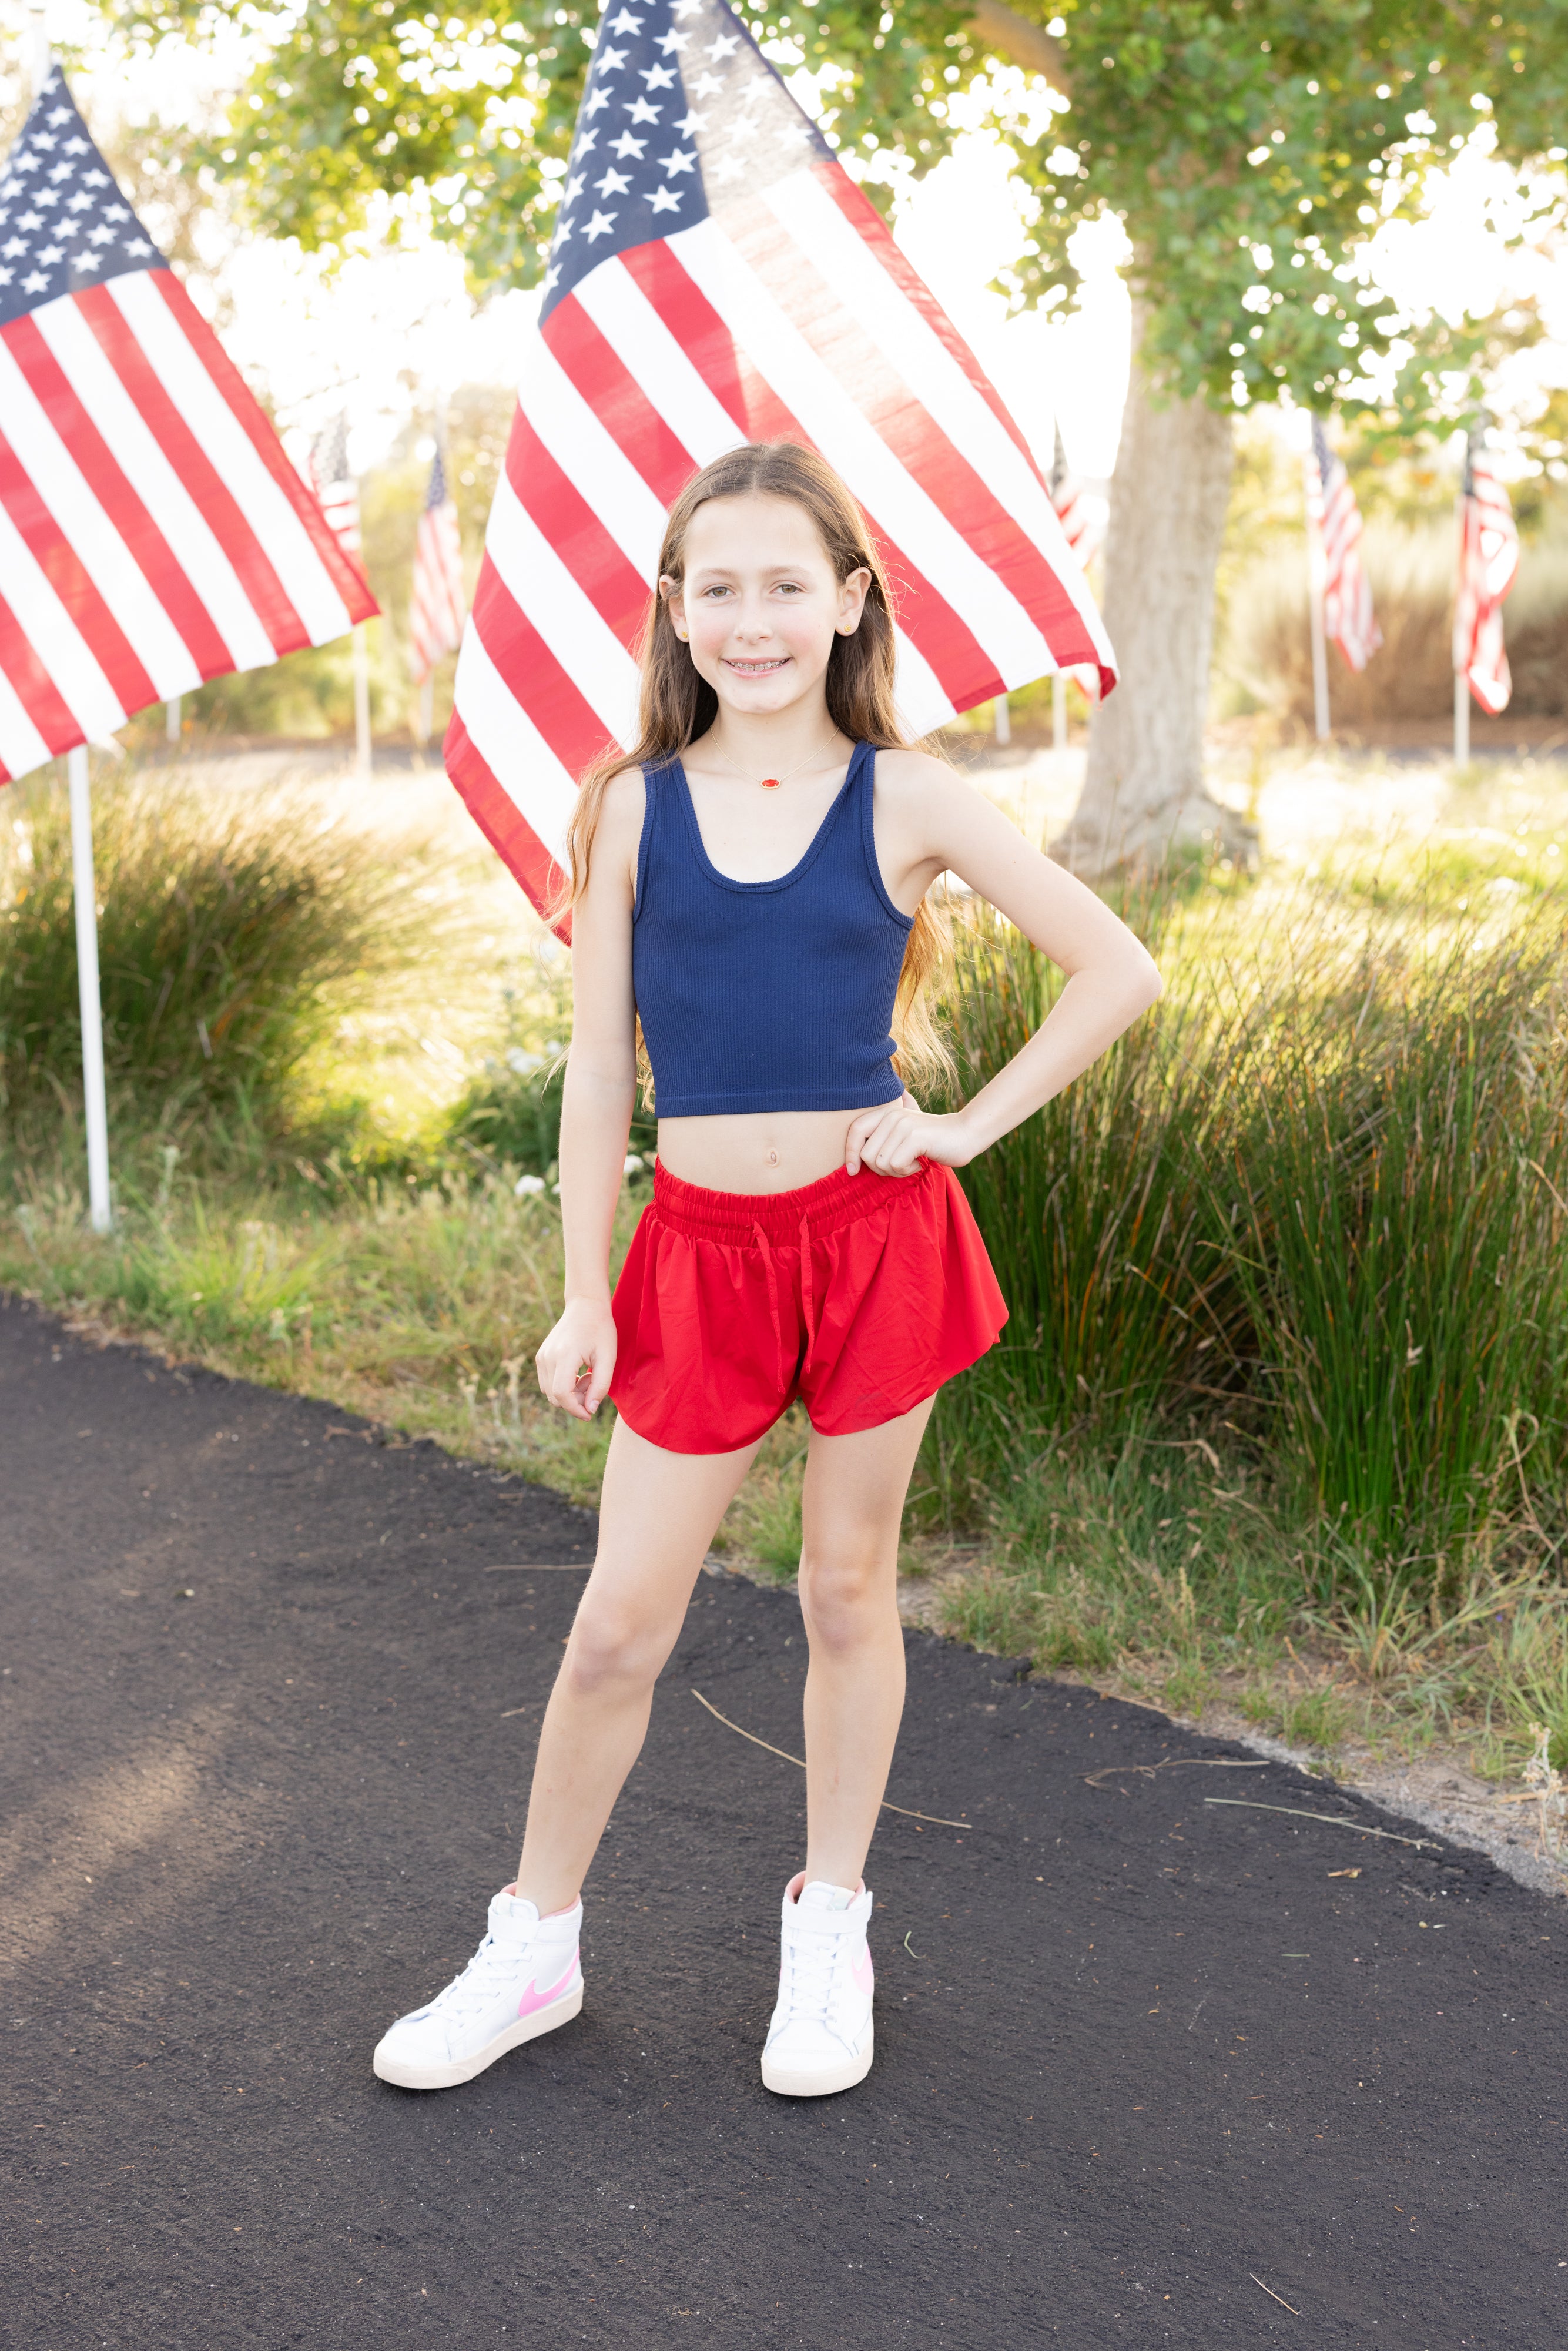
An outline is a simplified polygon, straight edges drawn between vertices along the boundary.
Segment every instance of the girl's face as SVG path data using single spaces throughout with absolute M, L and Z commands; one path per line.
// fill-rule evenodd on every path
M 764 494 L 709 499 L 698 507 L 686 532 L 684 582 L 664 576 L 659 583 L 675 627 L 689 646 L 695 667 L 715 690 L 722 708 L 750 716 L 782 713 L 821 689 L 835 634 L 852 634 L 858 627 L 871 575 L 863 567 L 838 581 L 810 514 L 793 500 Z

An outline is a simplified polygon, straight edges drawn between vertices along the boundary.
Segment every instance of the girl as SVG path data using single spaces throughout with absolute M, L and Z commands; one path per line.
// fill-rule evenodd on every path
M 901 1718 L 905 1671 L 895 1586 L 902 1505 L 936 1389 L 994 1343 L 1008 1312 L 954 1171 L 1068 1086 L 1163 990 L 1150 956 L 1095 894 L 1039 852 L 942 761 L 904 746 L 894 704 L 894 638 L 887 581 L 862 515 L 840 478 L 810 450 L 776 443 L 737 447 L 698 473 L 671 510 L 644 644 L 640 743 L 587 777 L 569 827 L 575 1011 L 559 1137 L 567 1301 L 537 1358 L 541 1390 L 560 1409 L 587 1420 L 608 1395 L 618 1409 L 604 1476 L 598 1552 L 542 1727 L 518 1875 L 491 1903 L 487 1934 L 466 1970 L 430 2004 L 393 2024 L 373 2054 L 379 2076 L 413 2089 L 452 2086 L 580 2011 L 580 1888 L 649 1722 L 651 1700 L 712 1538 L 768 1429 L 798 1396 L 810 1419 L 799 1590 L 810 1652 L 805 1691 L 807 1852 L 783 1896 L 780 1991 L 762 2055 L 763 2083 L 785 2095 L 822 2095 L 861 2082 L 873 2061 L 871 1895 L 861 1877 Z M 1070 975 L 1040 1030 L 962 1110 L 929 1114 L 904 1088 L 942 1061 L 925 998 L 943 942 L 927 892 L 950 870 Z M 606 1267 L 638 1077 L 639 1029 L 653 1070 L 659 1122 L 654 1186 L 612 1298 Z

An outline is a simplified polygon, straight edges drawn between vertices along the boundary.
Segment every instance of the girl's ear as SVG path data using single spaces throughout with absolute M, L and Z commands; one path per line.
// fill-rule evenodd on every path
M 688 632 L 684 609 L 682 584 L 668 574 L 661 574 L 658 583 L 658 592 L 666 603 L 675 632 L 683 643 L 687 642 Z
M 868 568 L 861 567 L 847 576 L 840 585 L 840 607 L 839 617 L 835 624 L 836 632 L 848 636 L 856 632 L 860 624 L 872 576 Z

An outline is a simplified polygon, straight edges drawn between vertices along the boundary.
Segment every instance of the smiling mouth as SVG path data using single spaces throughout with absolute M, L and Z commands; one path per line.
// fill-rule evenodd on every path
M 726 658 L 725 664 L 738 674 L 752 677 L 772 674 L 787 665 L 786 657 L 776 657 L 764 660 L 747 661 L 732 658 Z

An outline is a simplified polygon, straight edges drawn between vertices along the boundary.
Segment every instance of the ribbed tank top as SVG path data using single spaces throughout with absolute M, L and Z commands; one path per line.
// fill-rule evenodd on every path
M 911 921 L 890 901 L 877 863 L 873 824 L 875 746 L 856 746 L 843 785 L 804 854 L 792 870 L 774 879 L 747 883 L 720 873 L 707 857 L 680 760 L 644 768 L 645 811 L 639 850 L 633 921 L 632 975 L 636 1003 L 654 1077 L 657 1113 L 668 1116 L 870 1108 L 899 1098 L 903 1089 L 892 1064 L 891 1019 Z

